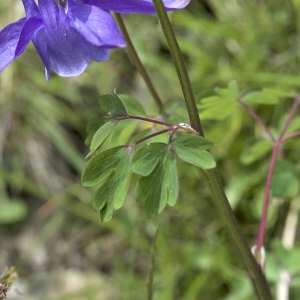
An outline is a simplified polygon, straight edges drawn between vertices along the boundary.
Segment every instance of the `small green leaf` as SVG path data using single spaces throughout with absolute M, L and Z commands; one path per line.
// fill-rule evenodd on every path
M 158 214 L 160 206 L 161 192 L 162 188 L 163 168 L 162 163 L 158 163 L 155 168 L 151 174 L 145 177 L 141 177 L 139 181 L 138 189 L 137 198 L 144 203 L 147 216 L 152 216 Z
M 124 150 L 124 147 L 120 146 L 119 147 L 111 148 L 102 152 L 97 150 L 92 157 L 87 162 L 82 174 L 82 184 L 87 187 L 91 187 L 101 183 L 113 172 L 115 168 L 118 164 L 121 158 L 121 155 Z
M 290 162 L 282 160 L 278 160 L 280 161 L 277 161 L 276 167 L 272 180 L 272 187 L 271 185 L 272 194 L 276 197 L 292 197 L 296 196 L 299 191 L 299 182 L 293 166 Z
M 127 197 L 130 181 L 131 175 L 130 177 L 131 167 L 131 155 L 126 155 L 128 156 L 124 156 L 115 172 L 115 176 L 113 186 L 114 184 L 114 195 L 113 197 L 114 209 L 120 209 L 123 205 Z
M 23 202 L 15 200 L 11 201 L 5 201 L 0 203 L 0 224 L 11 224 L 22 220 L 26 217 L 27 213 L 27 207 Z
M 163 163 L 163 171 L 162 186 L 160 203 L 159 212 L 160 212 L 164 209 L 167 204 L 171 206 L 173 206 L 176 204 L 179 192 L 179 185 L 176 159 L 173 153 L 174 152 L 169 151 L 166 155 L 166 156 Z
M 111 219 L 114 211 L 122 207 L 127 196 L 130 182 L 131 155 L 129 151 L 124 150 L 120 156 L 120 159 L 116 165 L 113 172 L 104 180 L 98 188 L 93 199 L 93 206 L 99 213 L 101 220 L 106 221 Z
M 178 134 L 174 140 L 173 139 L 173 143 L 176 147 L 191 148 L 198 148 L 203 150 L 207 150 L 211 148 L 212 144 L 211 142 L 204 138 L 198 135 L 186 134 Z
M 210 169 L 215 167 L 216 163 L 213 157 L 207 150 L 211 144 L 203 138 L 199 136 L 191 135 L 185 135 L 180 136 L 173 141 L 174 148 L 177 155 L 180 159 L 203 169 Z
M 147 176 L 152 173 L 155 168 L 159 162 L 162 158 L 167 149 L 167 145 L 163 143 L 154 143 L 147 145 L 148 144 L 143 144 L 140 149 L 136 152 L 133 158 L 132 169 L 133 172 L 139 175 L 143 176 Z
M 112 131 L 116 124 L 116 122 L 112 121 L 108 121 L 110 122 L 107 122 L 98 129 L 94 135 L 92 139 L 90 147 L 90 151 L 93 152 L 99 148 L 105 141 L 112 132 Z
M 105 115 L 109 119 L 117 117 L 127 116 L 128 115 L 126 109 L 124 105 L 118 96 L 114 94 L 110 95 L 109 94 L 107 95 L 102 95 L 100 98 L 100 108 L 104 116 Z
M 126 108 L 127 112 L 132 115 L 145 115 L 145 112 L 143 107 L 134 97 L 127 95 L 118 95 L 118 97 L 119 97 Z
M 283 90 L 277 89 L 264 88 L 263 90 L 249 93 L 243 97 L 244 101 L 250 104 L 256 104 L 273 105 L 278 104 L 281 98 L 290 96 L 290 93 Z
M 201 115 L 202 119 L 219 120 L 224 120 L 233 114 L 239 108 L 237 99 L 239 98 L 239 92 L 237 84 L 235 81 L 231 81 L 227 88 L 216 88 L 216 95 L 207 97 L 202 99 L 201 100 L 199 107 L 201 111 Z
M 241 162 L 246 165 L 248 165 L 257 161 L 264 157 L 267 154 L 272 150 L 272 144 L 270 141 L 264 140 L 259 140 L 259 141 L 246 148 L 243 152 L 241 156 Z

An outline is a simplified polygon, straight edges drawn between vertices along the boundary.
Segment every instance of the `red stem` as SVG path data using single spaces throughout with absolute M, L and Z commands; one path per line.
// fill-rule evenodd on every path
M 283 142 L 287 142 L 286 141 L 293 138 L 298 137 L 300 136 L 300 131 L 296 131 L 294 132 L 293 132 L 286 134 L 283 140 Z
M 271 159 L 269 166 L 265 185 L 264 198 L 263 203 L 261 220 L 258 231 L 257 235 L 256 244 L 256 248 L 255 250 L 258 254 L 264 246 L 266 231 L 267 220 L 268 210 L 270 204 L 271 192 L 271 188 L 272 180 L 276 165 L 276 163 L 281 151 L 281 146 L 285 140 L 285 135 L 295 115 L 300 104 L 300 96 L 296 96 L 294 101 L 289 112 L 286 120 L 284 123 L 279 136 L 276 140 L 273 147 Z
M 262 118 L 257 114 L 255 110 L 241 99 L 240 102 L 241 104 L 244 108 L 257 124 L 261 126 L 264 130 L 267 136 L 274 142 L 275 142 L 275 139 L 272 133 L 267 126 Z

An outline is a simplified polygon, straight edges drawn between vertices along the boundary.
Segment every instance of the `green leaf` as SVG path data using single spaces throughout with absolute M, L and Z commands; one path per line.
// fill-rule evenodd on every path
M 272 180 L 272 184 L 271 188 L 272 194 L 276 197 L 283 197 L 281 198 L 289 197 L 293 197 L 297 195 L 299 191 L 299 183 L 298 178 L 295 172 L 293 164 L 287 161 L 282 160 L 278 160 L 280 161 L 277 161 L 276 167 Z
M 131 175 L 130 177 L 131 169 L 131 155 L 125 155 L 118 165 L 118 167 L 115 172 L 115 176 L 113 184 L 114 186 L 114 198 L 113 196 L 114 209 L 120 209 L 123 205 L 127 197 L 130 181 Z
M 132 115 L 145 115 L 145 112 L 143 107 L 134 97 L 127 95 L 118 95 L 122 102 L 125 106 L 128 113 Z
M 244 150 L 241 156 L 241 162 L 246 165 L 248 165 L 257 161 L 264 157 L 267 154 L 272 150 L 272 145 L 270 141 L 264 140 L 259 140 L 259 141 L 248 147 Z
M 166 156 L 163 163 L 163 169 L 162 188 L 161 192 L 159 212 L 160 212 L 164 209 L 167 204 L 171 206 L 173 206 L 176 204 L 179 192 L 179 185 L 177 167 L 176 157 L 175 157 L 173 152 L 169 151 L 166 155 Z
M 158 163 L 150 175 L 143 177 L 139 180 L 137 198 L 144 203 L 147 216 L 152 216 L 158 214 L 160 206 L 161 192 L 162 188 L 163 170 L 163 163 Z
M 116 122 L 112 121 L 108 121 L 110 122 L 107 122 L 98 129 L 94 135 L 92 139 L 90 147 L 90 151 L 93 152 L 99 148 L 105 141 L 112 132 L 112 131 L 116 124 Z
M 227 118 L 233 114 L 239 108 L 237 100 L 239 97 L 239 92 L 238 87 L 235 81 L 229 83 L 228 88 L 216 88 L 216 96 L 210 96 L 202 99 L 199 107 L 201 111 L 201 115 L 202 119 L 219 120 L 223 120 Z
M 26 217 L 27 213 L 27 207 L 23 202 L 14 200 L 12 201 L 8 201 L 4 200 L 6 201 L 0 203 L 0 224 L 11 224 L 22 220 Z
M 100 98 L 100 108 L 102 112 L 103 115 L 110 119 L 112 118 L 126 116 L 128 115 L 126 109 L 124 105 L 118 96 L 114 94 L 110 95 L 109 94 L 107 95 L 102 95 Z
M 143 176 L 147 176 L 152 173 L 155 168 L 159 162 L 162 158 L 167 149 L 167 145 L 163 143 L 154 143 L 147 145 L 148 144 L 143 144 L 140 149 L 136 152 L 133 158 L 132 169 L 133 172 L 139 175 Z
M 180 159 L 203 169 L 210 169 L 215 167 L 216 163 L 213 157 L 207 150 L 211 144 L 203 138 L 199 136 L 189 135 L 185 135 L 177 137 L 173 142 L 174 149 L 177 155 Z
M 283 90 L 277 89 L 271 88 L 273 89 L 268 88 L 264 88 L 262 91 L 258 91 L 249 93 L 243 97 L 244 101 L 250 104 L 256 104 L 273 105 L 278 104 L 281 98 L 290 96 L 290 92 L 285 91 Z
M 120 156 L 120 159 L 116 165 L 114 170 L 101 184 L 98 188 L 93 199 L 93 206 L 99 213 L 101 220 L 106 221 L 111 220 L 114 210 L 120 209 L 122 207 L 127 196 L 130 182 L 131 156 L 129 151 L 124 150 Z
M 186 134 L 178 134 L 172 143 L 177 147 L 198 148 L 203 150 L 207 150 L 211 148 L 212 144 L 211 142 L 204 138 L 198 135 Z
M 97 150 L 92 157 L 87 162 L 82 174 L 82 184 L 87 187 L 91 187 L 101 183 L 112 173 L 118 164 L 124 151 L 124 147 L 120 146 L 119 147 L 111 148 L 102 152 Z

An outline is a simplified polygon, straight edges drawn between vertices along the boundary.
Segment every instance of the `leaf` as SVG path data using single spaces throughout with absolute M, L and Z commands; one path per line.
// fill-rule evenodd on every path
M 174 155 L 170 150 L 166 155 L 166 156 L 163 163 L 163 171 L 162 186 L 159 211 L 160 212 L 164 209 L 167 204 L 171 206 L 173 206 L 176 204 L 179 192 L 179 185 L 177 167 L 176 157 Z
M 99 213 L 101 220 L 106 221 L 111 220 L 114 210 L 120 209 L 123 205 L 128 193 L 128 190 L 130 182 L 131 155 L 129 151 L 124 150 L 121 155 L 120 159 L 116 165 L 114 171 L 110 175 L 106 177 L 105 181 L 99 186 L 93 198 L 93 206 Z
M 290 96 L 290 93 L 286 91 L 272 88 L 273 89 L 267 88 L 262 89 L 264 90 L 249 93 L 243 97 L 244 101 L 250 104 L 256 104 L 273 105 L 278 104 L 281 98 Z
M 206 149 L 209 149 L 210 143 L 200 136 L 188 135 L 185 136 L 180 136 L 173 141 L 174 150 L 179 158 L 184 161 L 194 165 L 203 169 L 210 169 L 215 167 L 216 163 L 213 157 Z
M 145 115 L 145 111 L 143 107 L 134 97 L 127 95 L 118 95 L 118 97 L 119 97 L 126 108 L 127 112 L 132 115 Z
M 139 175 L 143 176 L 147 176 L 152 173 L 155 168 L 159 162 L 162 158 L 167 149 L 167 145 L 163 143 L 154 143 L 147 145 L 148 144 L 143 144 L 141 148 L 136 152 L 133 158 L 132 169 L 133 172 Z
M 199 148 L 203 150 L 207 150 L 211 148 L 212 144 L 211 142 L 204 138 L 198 135 L 186 134 L 178 134 L 174 140 L 173 139 L 173 144 L 177 146 L 178 147 Z
M 299 191 L 299 182 L 293 166 L 290 162 L 282 160 L 278 160 L 280 161 L 277 161 L 276 167 L 272 180 L 272 184 L 271 188 L 272 194 L 276 197 L 280 197 L 284 198 L 288 197 L 292 197 L 296 196 Z
M 144 203 L 146 213 L 148 216 L 152 216 L 159 213 L 161 194 L 162 187 L 163 171 L 163 167 L 162 163 L 158 163 L 150 175 L 143 177 L 139 180 L 137 198 Z
M 107 122 L 98 129 L 94 135 L 92 139 L 90 147 L 90 151 L 93 152 L 99 148 L 105 141 L 107 138 L 112 132 L 112 131 L 116 124 L 116 122 L 112 121 L 108 121 L 110 122 Z
M 112 173 L 119 162 L 121 158 L 122 152 L 124 151 L 124 147 L 120 146 L 119 147 L 111 148 L 102 152 L 97 150 L 92 157 L 87 162 L 82 174 L 82 184 L 87 187 L 91 187 L 101 183 Z
M 100 108 L 104 116 L 105 115 L 108 119 L 125 116 L 128 116 L 125 106 L 117 95 L 113 94 L 112 95 L 108 94 L 109 95 L 102 95 L 100 98 Z
M 201 111 L 201 115 L 202 119 L 223 120 L 227 118 L 233 114 L 239 106 L 237 100 L 239 97 L 239 92 L 238 87 L 235 81 L 229 83 L 228 88 L 216 88 L 216 96 L 210 96 L 202 99 L 199 107 Z
M 22 220 L 26 217 L 27 213 L 27 207 L 23 202 L 15 200 L 11 201 L 7 201 L 1 202 L 0 207 L 0 224 L 10 224 L 21 221 Z
M 246 165 L 252 164 L 253 163 L 261 159 L 262 158 L 272 150 L 272 145 L 270 141 L 264 140 L 259 140 L 259 141 L 248 147 L 244 150 L 241 156 L 241 162 Z

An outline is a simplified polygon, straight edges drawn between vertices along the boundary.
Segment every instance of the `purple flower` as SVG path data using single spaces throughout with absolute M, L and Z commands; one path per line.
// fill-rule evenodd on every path
M 81 1 L 87 4 L 93 5 L 97 6 L 102 9 L 122 13 L 155 13 L 155 8 L 152 0 L 76 0 Z M 176 10 L 181 9 L 185 7 L 189 4 L 191 0 L 163 0 L 166 10 Z
M 91 61 L 101 61 L 109 58 L 109 49 L 126 46 L 121 33 L 110 13 L 112 11 L 123 13 L 154 13 L 155 9 L 152 0 L 38 0 L 38 5 L 32 0 L 22 0 L 26 13 L 26 17 L 16 22 L 9 25 L 0 31 L 0 72 L 24 52 L 28 44 L 32 41 L 44 64 L 47 78 L 51 72 L 67 77 L 79 75 L 84 71 Z M 180 9 L 186 6 L 191 0 L 164 0 L 165 7 L 169 10 Z
M 108 59 L 109 53 L 109 49 L 119 47 L 126 47 L 121 33 L 110 13 L 95 6 L 72 0 L 68 0 L 66 5 L 57 3 L 66 3 L 66 1 L 46 0 L 39 0 L 38 5 L 32 0 L 22 0 L 26 13 L 26 17 L 5 27 L 0 33 L 0 72 L 24 52 L 28 44 L 32 41 L 38 52 L 45 66 L 46 76 L 51 72 L 53 72 L 66 77 L 79 75 L 83 72 L 91 61 L 100 61 Z

